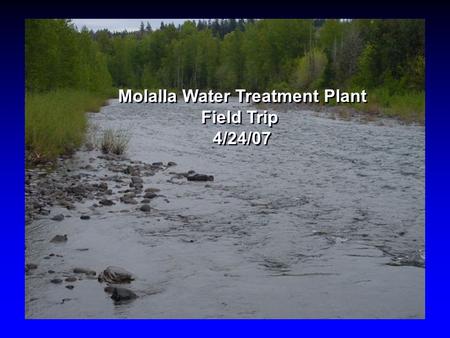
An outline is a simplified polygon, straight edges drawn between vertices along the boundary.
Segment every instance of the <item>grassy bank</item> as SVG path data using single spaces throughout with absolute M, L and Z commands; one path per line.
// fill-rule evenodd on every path
M 97 112 L 104 103 L 109 95 L 76 90 L 57 90 L 52 92 L 42 93 L 28 93 L 26 96 L 25 108 L 26 118 L 25 122 L 26 154 L 27 164 L 32 164 L 54 160 L 59 155 L 71 153 L 83 143 L 87 124 L 87 119 L 84 112 Z
M 395 118 L 408 123 L 419 123 L 423 125 L 425 122 L 425 92 L 422 91 L 418 92 L 409 92 L 402 94 L 390 94 L 387 90 L 379 89 L 377 90 L 369 91 L 368 98 L 368 103 L 358 104 L 351 105 L 355 108 L 363 112 L 373 114 L 378 116 Z

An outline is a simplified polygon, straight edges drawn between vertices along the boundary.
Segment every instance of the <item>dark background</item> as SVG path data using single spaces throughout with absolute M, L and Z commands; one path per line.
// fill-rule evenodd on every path
M 0 197 L 2 240 L 2 285 L 0 294 L 1 306 L 1 335 L 8 336 L 14 335 L 74 337 L 94 336 L 99 337 L 128 337 L 174 335 L 179 336 L 212 336 L 259 335 L 282 336 L 286 335 L 305 336 L 340 336 L 351 337 L 418 336 L 433 335 L 432 331 L 439 328 L 444 335 L 449 309 L 448 272 L 449 234 L 449 197 L 449 151 L 450 117 L 448 83 L 450 76 L 450 33 L 449 6 L 440 2 L 428 1 L 415 4 L 410 1 L 385 1 L 350 3 L 339 1 L 314 1 L 285 4 L 280 0 L 269 4 L 255 3 L 211 2 L 199 4 L 184 2 L 178 4 L 174 1 L 147 2 L 127 1 L 116 4 L 112 1 L 69 1 L 54 3 L 43 1 L 26 4 L 15 2 L 8 4 L 3 3 L 1 10 L 1 96 L 0 134 L 1 156 L 0 176 L 3 181 Z M 24 245 L 24 30 L 24 18 L 47 18 L 51 17 L 66 18 L 224 18 L 228 17 L 241 18 L 426 18 L 426 249 L 426 320 L 349 320 L 341 321 L 319 320 L 178 320 L 174 321 L 160 320 L 101 321 L 97 320 L 25 320 Z

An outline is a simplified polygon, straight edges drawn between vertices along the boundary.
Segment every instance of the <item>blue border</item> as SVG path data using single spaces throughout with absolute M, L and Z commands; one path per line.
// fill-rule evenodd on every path
M 163 9 L 152 3 L 132 5 L 106 3 L 101 5 L 79 1 L 73 4 L 55 5 L 39 2 L 25 7 L 18 4 L 2 5 L 2 49 L 0 56 L 2 68 L 1 87 L 2 92 L 0 135 L 2 150 L 0 173 L 4 183 L 0 195 L 2 236 L 3 284 L 1 295 L 1 330 L 5 336 L 25 334 L 36 336 L 60 336 L 64 337 L 94 335 L 158 336 L 163 335 L 185 336 L 288 335 L 335 336 L 421 336 L 432 333 L 434 327 L 444 327 L 448 312 L 447 267 L 449 228 L 448 216 L 444 212 L 449 206 L 447 194 L 449 190 L 449 136 L 447 131 L 450 120 L 450 111 L 447 100 L 449 96 L 447 83 L 450 78 L 450 25 L 446 16 L 450 13 L 445 6 L 428 1 L 426 5 L 383 3 L 379 1 L 362 8 L 335 2 L 322 1 L 318 4 L 299 4 L 294 7 L 284 6 L 279 2 L 272 8 L 261 5 L 233 5 L 229 2 L 223 3 L 221 8 L 172 3 Z M 257 17 L 410 17 L 427 18 L 427 42 L 426 160 L 426 251 L 427 255 L 426 282 L 426 320 L 420 320 L 149 320 L 108 321 L 100 320 L 24 320 L 24 297 L 24 117 L 23 20 L 28 17 Z

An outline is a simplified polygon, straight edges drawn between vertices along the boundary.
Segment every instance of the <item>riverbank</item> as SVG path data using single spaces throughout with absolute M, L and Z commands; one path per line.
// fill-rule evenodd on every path
M 331 102 L 328 104 L 307 104 L 303 103 L 293 104 L 258 104 L 259 109 L 267 109 L 268 106 L 271 109 L 285 111 L 289 109 L 303 110 L 307 110 L 324 114 L 332 119 L 355 120 L 361 122 L 370 122 L 385 119 L 393 119 L 403 124 L 418 124 L 422 126 L 425 124 L 425 92 L 410 93 L 399 95 L 389 95 L 381 91 L 375 91 L 370 93 L 368 103 L 350 104 L 338 104 Z
M 26 159 L 27 165 L 32 165 L 53 161 L 59 156 L 72 153 L 82 145 L 85 138 L 85 133 L 87 129 L 87 123 L 86 112 L 98 112 L 101 106 L 105 105 L 105 101 L 110 97 L 109 93 L 93 93 L 85 91 L 65 89 L 42 93 L 27 93 L 25 101 L 25 131 Z
M 375 117 L 390 117 L 406 123 L 417 123 L 421 125 L 425 125 L 425 92 L 409 92 L 402 94 L 389 94 L 387 90 L 381 89 L 370 92 L 368 103 L 364 104 L 353 104 L 348 107 L 353 107 L 362 113 L 367 115 L 371 115 Z

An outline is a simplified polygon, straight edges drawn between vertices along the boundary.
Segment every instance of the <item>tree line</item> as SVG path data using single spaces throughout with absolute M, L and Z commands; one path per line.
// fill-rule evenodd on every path
M 271 90 L 295 91 L 330 87 L 339 88 L 383 88 L 393 94 L 424 90 L 425 66 L 424 37 L 424 20 L 410 19 L 371 20 L 367 19 L 347 20 L 270 19 L 254 20 L 232 19 L 220 20 L 207 20 L 187 21 L 178 26 L 162 23 L 158 30 L 143 22 L 138 31 L 114 33 L 107 30 L 92 32 L 84 28 L 78 31 L 69 20 L 27 20 L 25 45 L 26 53 L 26 85 L 28 90 L 43 91 L 59 88 L 83 88 L 94 91 L 103 90 L 108 87 L 149 88 L 169 88 L 173 89 L 190 88 L 225 90 L 240 88 L 256 91 Z

